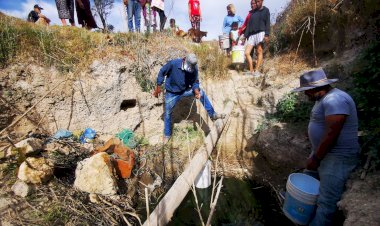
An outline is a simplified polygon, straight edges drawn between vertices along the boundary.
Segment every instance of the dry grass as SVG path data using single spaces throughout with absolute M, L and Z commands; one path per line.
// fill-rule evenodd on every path
M 152 82 L 149 81 L 152 74 L 151 69 L 157 65 L 163 65 L 169 60 L 180 57 L 184 57 L 187 52 L 195 52 L 199 56 L 201 74 L 204 77 L 221 78 L 227 76 L 227 69 L 228 61 L 219 51 L 217 45 L 206 45 L 194 46 L 189 44 L 189 40 L 174 37 L 165 33 L 153 33 L 148 35 L 144 34 L 125 33 L 105 34 L 98 32 L 92 32 L 81 28 L 56 26 L 46 27 L 26 22 L 16 18 L 10 17 L 0 13 L 0 67 L 5 67 L 15 62 L 29 62 L 48 67 L 54 66 L 61 72 L 67 76 L 71 73 L 75 75 L 80 74 L 81 71 L 86 71 L 89 65 L 96 59 L 102 61 L 111 59 L 131 61 L 135 70 L 132 72 L 135 76 L 144 90 L 149 91 L 152 87 Z
M 378 25 L 380 5 L 377 0 L 353 1 L 318 0 L 292 0 L 284 12 L 277 18 L 277 22 L 274 26 L 271 38 L 271 52 L 275 53 L 286 50 L 295 50 L 300 43 L 300 51 L 305 54 L 312 54 L 312 38 L 314 18 L 315 2 L 316 4 L 316 16 L 315 39 L 316 52 L 319 56 L 332 55 L 333 51 L 338 52 L 355 45 L 365 45 L 378 37 L 379 32 Z M 365 35 L 360 34 L 362 31 Z

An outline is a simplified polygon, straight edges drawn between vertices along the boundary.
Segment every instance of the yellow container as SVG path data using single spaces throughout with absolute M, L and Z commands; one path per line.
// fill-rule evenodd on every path
M 234 46 L 232 49 L 232 63 L 244 63 L 245 61 L 245 53 L 244 55 L 245 47 L 243 46 Z

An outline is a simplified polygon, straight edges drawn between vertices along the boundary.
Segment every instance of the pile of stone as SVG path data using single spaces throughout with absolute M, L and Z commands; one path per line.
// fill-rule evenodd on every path
M 83 159 L 79 159 L 76 165 L 74 187 L 82 191 L 95 194 L 108 195 L 116 195 L 119 189 L 117 181 L 121 179 L 126 179 L 130 177 L 135 161 L 134 152 L 129 148 L 123 145 L 120 140 L 113 138 L 108 141 L 104 146 L 95 149 L 91 148 L 82 148 L 86 153 L 87 158 Z M 16 144 L 13 153 L 19 152 L 19 160 L 23 161 L 20 166 L 17 175 L 18 179 L 12 187 L 13 192 L 18 196 L 25 197 L 31 194 L 35 188 L 39 185 L 48 183 L 53 178 L 55 167 L 59 164 L 52 156 L 57 154 L 69 159 L 70 155 L 77 154 L 77 150 L 71 145 L 65 145 L 65 141 L 52 139 L 46 141 L 36 138 L 28 138 Z

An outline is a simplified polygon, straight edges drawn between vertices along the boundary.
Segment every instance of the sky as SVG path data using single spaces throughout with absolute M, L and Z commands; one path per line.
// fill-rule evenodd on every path
M 222 25 L 224 17 L 227 15 L 226 6 L 231 3 L 235 5 L 236 9 L 236 14 L 240 16 L 244 19 L 250 9 L 250 0 L 200 0 L 203 20 L 201 23 L 201 30 L 209 32 L 205 40 L 217 39 L 222 32 Z M 38 4 L 43 8 L 42 13 L 52 21 L 51 24 L 61 25 L 55 3 L 55 0 L 0 0 L 0 11 L 6 14 L 23 19 L 26 19 L 27 15 L 33 8 L 34 4 Z M 187 31 L 191 26 L 188 17 L 188 0 L 165 0 L 165 13 L 168 19 L 172 18 L 176 19 L 176 23 L 182 30 Z M 127 32 L 128 30 L 127 23 L 123 9 L 122 0 L 115 0 L 114 6 L 107 20 L 108 24 L 112 24 L 117 32 Z M 286 6 L 290 0 L 264 0 L 264 6 L 270 9 L 272 24 L 276 17 Z M 103 26 L 102 25 L 99 18 L 95 18 L 99 27 Z M 93 6 L 93 0 L 91 0 L 91 6 Z M 169 26 L 168 21 L 165 27 Z M 77 21 L 76 16 L 74 21 Z

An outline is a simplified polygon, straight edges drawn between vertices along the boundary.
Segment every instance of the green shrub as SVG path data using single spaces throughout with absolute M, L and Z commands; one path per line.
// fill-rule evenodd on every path
M 310 102 L 305 101 L 298 95 L 302 95 L 304 94 L 294 93 L 289 93 L 285 95 L 284 95 L 282 99 L 277 103 L 276 108 L 276 112 L 273 116 L 282 122 L 304 122 L 308 120 L 310 115 L 311 109 L 313 104 Z
M 359 129 L 365 132 L 364 141 L 363 152 L 373 157 L 374 162 L 380 167 L 380 91 L 379 87 L 380 83 L 380 42 L 378 41 L 369 46 L 368 48 L 362 51 L 355 64 L 355 68 L 353 74 L 355 87 L 353 91 L 353 96 L 357 105 L 359 120 Z

